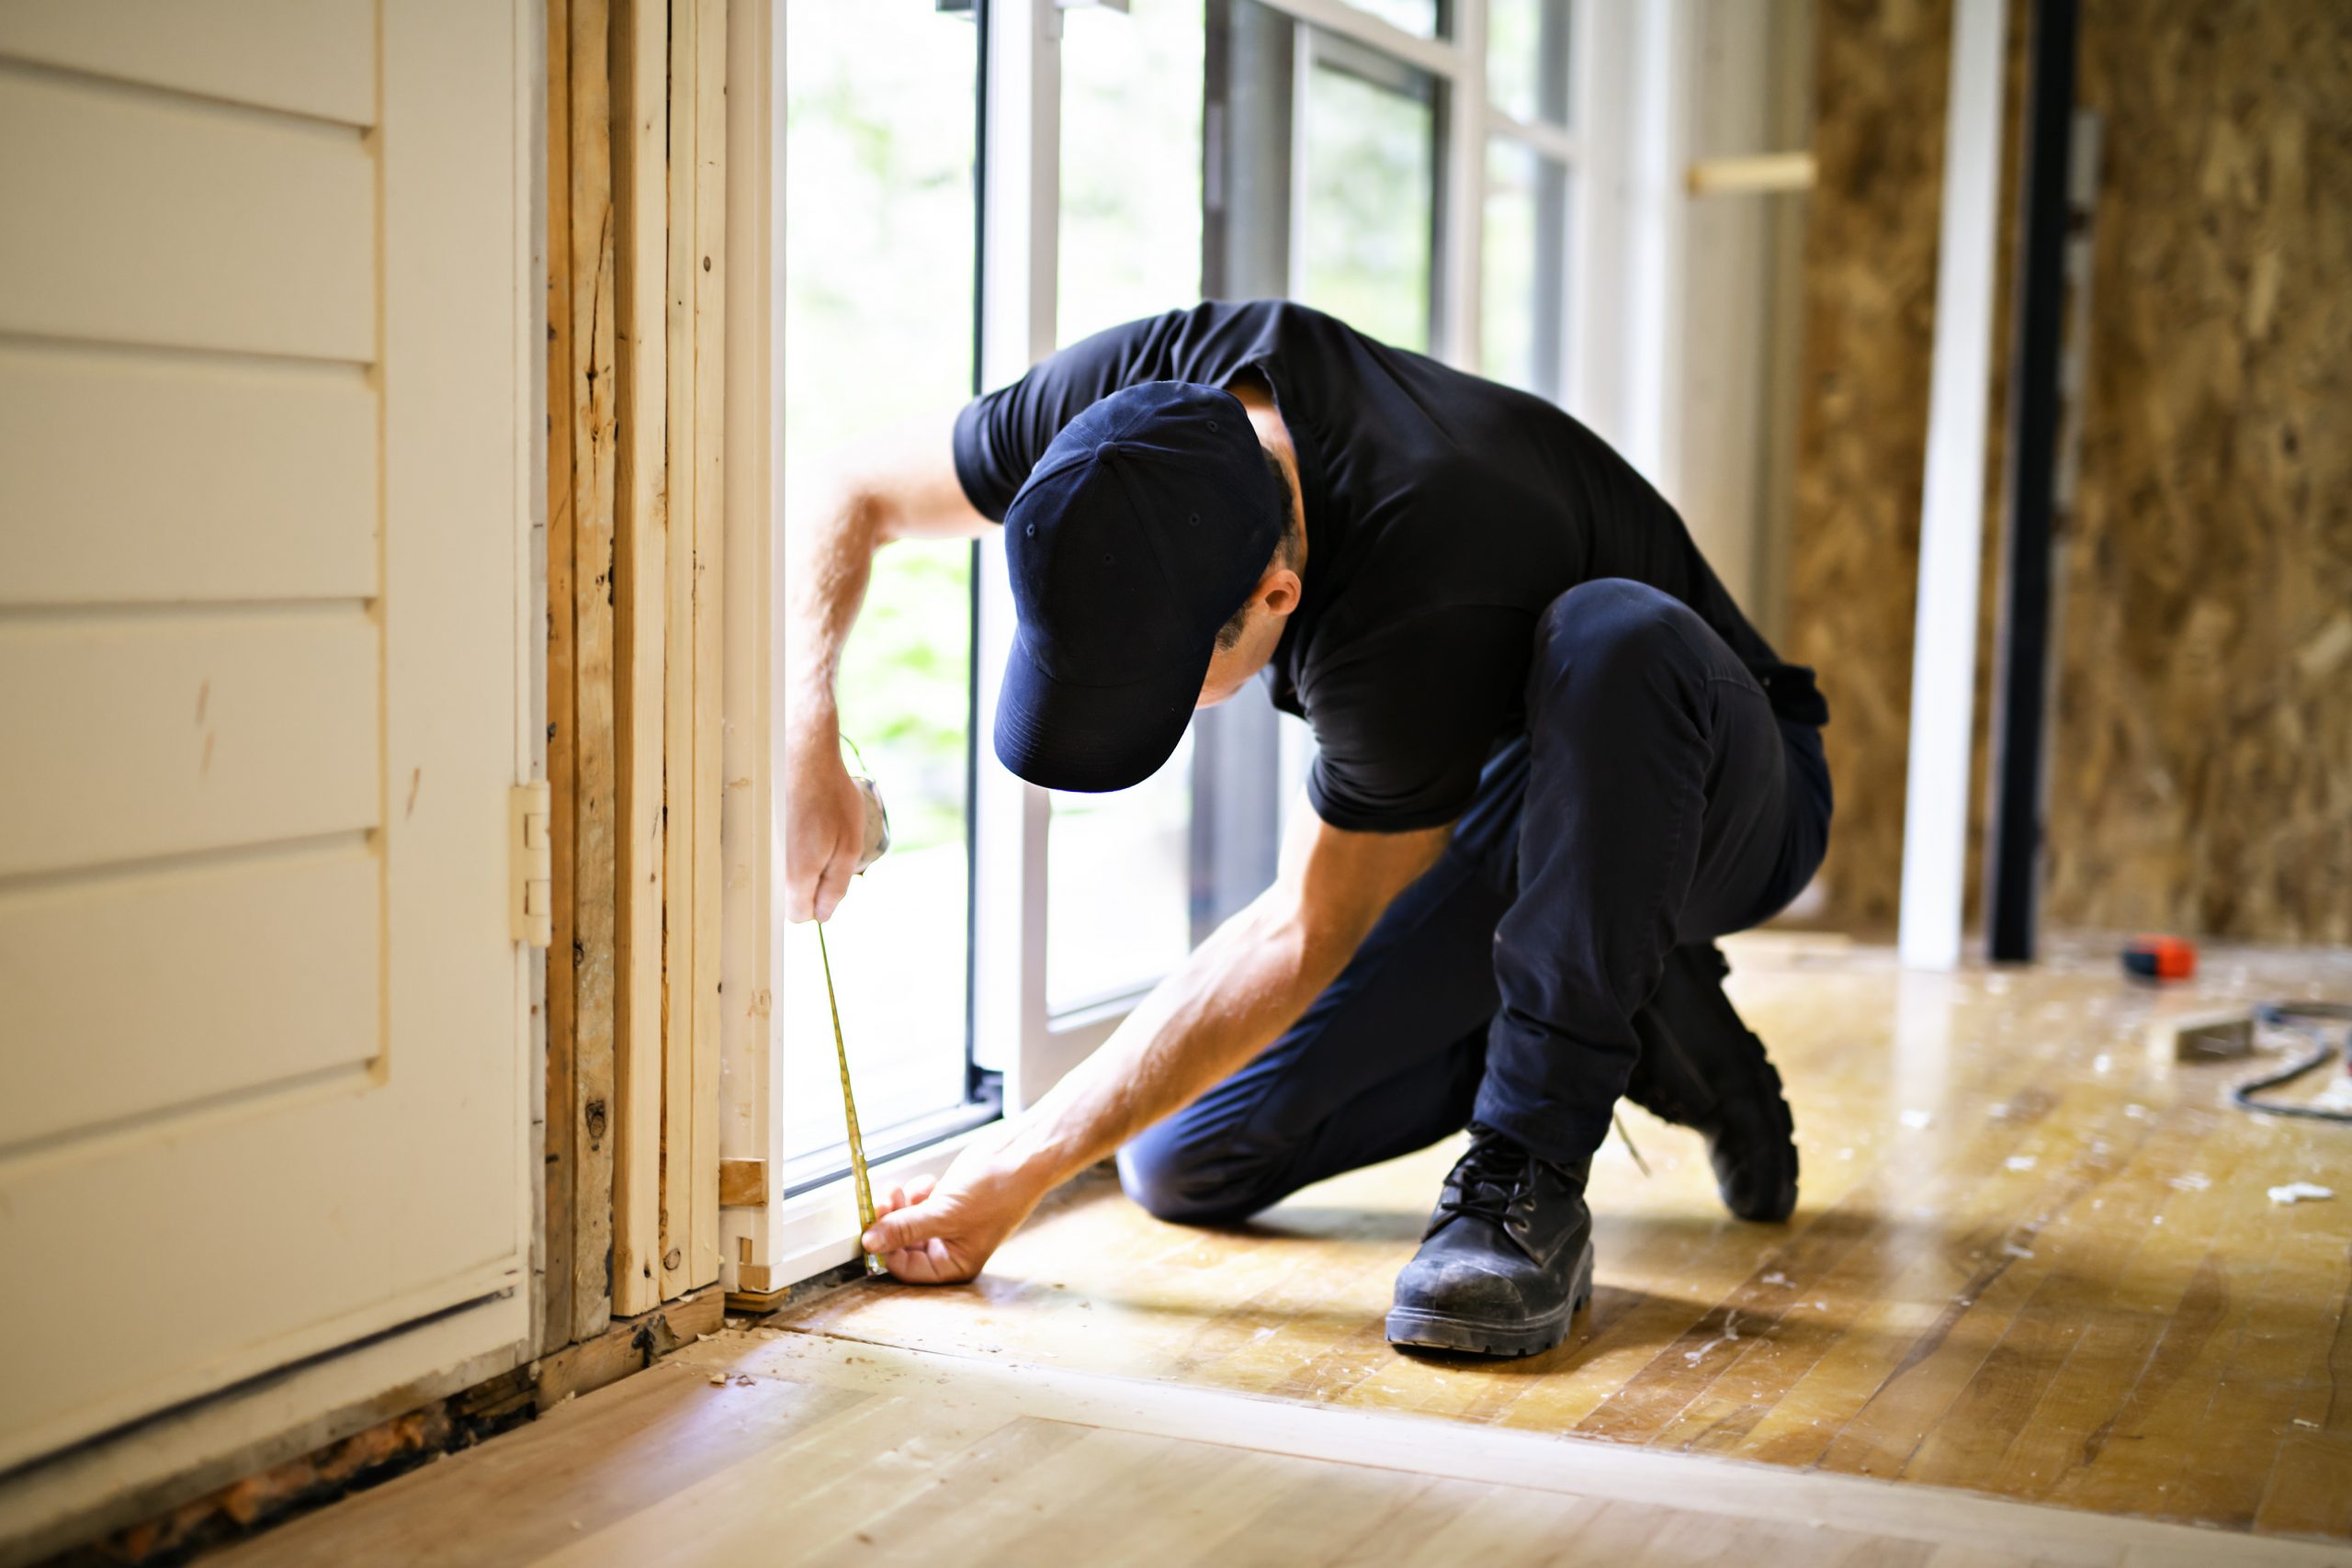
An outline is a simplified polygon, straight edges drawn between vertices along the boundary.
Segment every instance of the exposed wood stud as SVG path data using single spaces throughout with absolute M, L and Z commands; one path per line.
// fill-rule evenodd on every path
M 615 1089 L 616 732 L 613 696 L 615 664 L 615 261 L 610 153 L 609 17 L 607 0 L 570 0 L 570 187 L 572 368 L 569 398 L 572 428 L 574 789 L 574 1032 L 573 1337 L 582 1340 L 602 1332 L 611 1315 L 614 1157 L 608 1114 Z
M 696 276 L 691 265 L 696 15 L 692 0 L 668 0 L 671 20 L 667 124 L 666 456 L 671 521 L 665 552 L 666 595 L 662 795 L 666 811 L 664 874 L 670 908 L 662 931 L 662 1239 L 664 1249 L 663 1294 L 675 1294 L 690 1282 L 680 1244 L 690 1235 L 694 1113 L 692 974 L 698 931 L 692 918 L 694 829 L 697 799 L 693 784 L 694 628 L 691 604 L 695 479 L 692 457 L 695 423 L 693 325 Z
M 719 1271 L 719 1013 L 721 879 L 719 827 L 722 792 L 724 409 L 727 275 L 715 262 L 725 251 L 727 158 L 727 0 L 694 0 L 696 22 L 695 194 L 694 245 L 701 254 L 695 304 L 695 437 L 691 611 L 694 626 L 694 785 L 692 925 L 697 936 L 691 967 L 694 1114 L 689 1274 L 695 1286 L 717 1281 Z
M 614 1312 L 635 1314 L 661 1301 L 662 963 L 664 854 L 662 793 L 666 571 L 666 344 L 663 305 L 667 262 L 666 104 L 669 63 L 666 0 L 616 0 L 613 15 L 613 207 L 616 354 L 615 708 L 618 848 L 616 922 L 616 1107 L 613 1277 Z
M 544 1136 L 544 1267 L 537 1345 L 544 1350 L 571 1342 L 574 1337 L 573 1298 L 575 1141 L 574 1064 L 576 1004 L 573 956 L 576 931 L 574 655 L 573 415 L 570 126 L 570 0 L 548 0 L 547 38 L 548 173 L 547 185 L 548 256 L 548 714 L 546 772 L 551 795 L 552 943 L 546 956 L 547 1051 Z

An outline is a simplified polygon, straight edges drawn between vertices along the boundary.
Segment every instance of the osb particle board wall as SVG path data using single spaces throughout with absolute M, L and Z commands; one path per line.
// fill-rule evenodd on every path
M 2352 8 L 2336 0 L 2211 0 L 2198 5 L 2087 5 L 2080 91 L 2110 122 L 2096 246 L 2095 324 L 2082 495 L 2066 558 L 2067 605 L 2053 801 L 2051 908 L 2059 919 L 2104 925 L 2160 924 L 2256 938 L 2352 941 Z
M 2320 0 L 2223 0 L 2194 6 L 2086 0 L 2080 96 L 2108 117 L 2097 236 L 2087 419 L 2079 506 L 2067 540 L 2047 912 L 2056 925 L 2154 926 L 2271 941 L 2352 940 L 2352 10 Z M 1828 738 L 1840 810 L 1825 879 L 1832 919 L 1862 930 L 1892 926 L 1899 885 L 1911 623 L 1928 374 L 1950 10 L 1944 0 L 1824 0 L 1817 37 L 1819 185 L 1807 243 L 1806 339 L 1791 575 L 1791 657 L 1822 665 L 1836 715 Z

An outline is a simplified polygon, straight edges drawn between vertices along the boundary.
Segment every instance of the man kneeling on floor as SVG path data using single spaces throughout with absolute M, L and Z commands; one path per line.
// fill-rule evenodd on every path
M 1050 1095 L 965 1150 L 935 1183 L 895 1194 L 865 1239 L 902 1280 L 968 1280 L 1053 1187 L 1115 1151 L 1126 1192 L 1166 1221 L 1236 1223 L 1316 1180 L 1470 1131 L 1417 1254 L 1398 1276 L 1386 1333 L 1395 1343 L 1520 1356 L 1557 1345 L 1593 1288 L 1587 1172 L 1621 1095 L 1705 1134 L 1724 1202 L 1744 1219 L 1781 1221 L 1796 1201 L 1797 1156 L 1777 1073 L 1726 1000 L 1715 938 L 1770 918 L 1806 883 L 1824 853 L 1832 803 L 1812 672 L 1781 662 L 1720 585 L 1671 507 L 1594 434 L 1548 402 L 1384 345 L 1309 308 L 1264 301 L 1204 304 L 1111 330 L 1062 351 L 953 418 L 887 439 L 788 503 L 787 913 L 823 919 L 842 896 L 864 839 L 862 805 L 841 762 L 831 677 L 877 547 L 897 537 L 1003 535 L 1018 624 L 993 729 L 996 755 L 1019 777 L 1057 790 L 1114 791 L 1144 781 L 1174 751 L 1191 715 L 1261 675 L 1277 707 L 1308 721 L 1318 749 L 1276 883 L 1210 936 Z

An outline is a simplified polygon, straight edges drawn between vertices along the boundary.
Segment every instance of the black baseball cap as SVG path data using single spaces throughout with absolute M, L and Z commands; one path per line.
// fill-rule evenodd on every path
M 1007 769 L 1030 783 L 1060 790 L 1105 793 L 1148 779 L 1175 750 L 1198 699 L 1219 631 L 1259 581 L 1281 537 L 1283 499 L 1242 404 L 1220 387 L 1161 380 L 1126 388 L 1090 406 L 1054 439 L 1005 513 L 1005 539 L 1017 624 L 995 716 L 994 749 Z

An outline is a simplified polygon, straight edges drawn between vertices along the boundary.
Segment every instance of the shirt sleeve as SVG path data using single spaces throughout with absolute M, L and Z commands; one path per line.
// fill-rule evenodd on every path
M 1530 657 L 1533 625 L 1522 611 L 1473 606 L 1442 610 L 1397 624 L 1342 652 L 1313 674 L 1303 697 L 1318 749 L 1306 780 L 1310 803 L 1322 822 L 1348 831 L 1401 832 L 1441 826 L 1457 819 L 1471 803 L 1495 743 L 1517 712 Z
M 1050 355 L 1012 383 L 975 399 L 963 409 L 954 423 L 953 450 L 956 475 L 968 500 L 983 515 L 1001 523 L 1018 491 L 1058 433 L 1091 404 L 1128 385 L 1156 378 L 1152 367 L 1155 345 L 1169 317 L 1154 317 L 1113 327 Z

